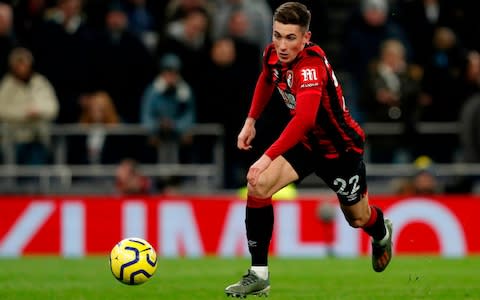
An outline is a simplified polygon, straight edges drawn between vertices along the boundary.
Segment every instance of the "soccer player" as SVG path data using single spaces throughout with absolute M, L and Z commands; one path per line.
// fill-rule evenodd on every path
M 308 175 L 314 172 L 336 193 L 343 213 L 350 226 L 363 229 L 372 239 L 372 267 L 377 272 L 382 272 L 390 262 L 391 257 L 392 223 L 384 218 L 382 210 L 369 204 L 367 189 L 365 164 L 363 160 L 365 135 L 361 127 L 351 116 L 345 102 L 341 88 L 323 50 L 317 45 L 310 42 L 311 33 L 309 29 L 311 14 L 306 6 L 297 2 L 288 2 L 281 5 L 275 10 L 273 18 L 273 42 L 264 49 L 263 68 L 257 82 L 248 116 L 238 136 L 237 147 L 242 150 L 249 150 L 256 133 L 255 124 L 276 88 L 283 98 L 285 105 L 290 109 L 291 118 L 279 136 L 260 158 L 251 165 L 246 176 L 248 189 L 245 221 L 248 246 L 251 257 L 251 266 L 241 280 L 225 288 L 226 296 L 243 297 L 250 295 L 267 295 L 270 289 L 268 262 L 268 252 L 273 230 L 274 216 L 272 204 L 272 195 L 290 183 L 300 181 Z

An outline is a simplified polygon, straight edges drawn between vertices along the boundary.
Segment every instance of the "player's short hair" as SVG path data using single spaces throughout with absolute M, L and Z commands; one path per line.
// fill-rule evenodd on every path
M 287 2 L 280 5 L 275 11 L 273 17 L 273 21 L 279 22 L 283 24 L 288 24 L 299 25 L 302 29 L 305 32 L 309 30 L 310 23 L 311 19 L 311 13 L 305 5 L 301 3 L 297 2 Z

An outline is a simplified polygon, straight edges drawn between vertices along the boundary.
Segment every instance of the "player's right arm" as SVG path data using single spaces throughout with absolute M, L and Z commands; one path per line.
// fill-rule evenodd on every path
M 259 118 L 265 107 L 270 100 L 272 96 L 275 86 L 270 77 L 270 73 L 264 55 L 264 62 L 262 70 L 257 80 L 249 112 L 241 131 L 237 139 L 237 147 L 242 150 L 249 150 L 252 148 L 251 143 L 254 138 L 256 134 L 255 123 L 258 118 Z
M 241 150 L 249 150 L 252 148 L 251 143 L 254 138 L 256 134 L 255 124 L 256 120 L 248 116 L 237 139 L 237 147 Z
M 272 95 L 274 87 L 274 84 L 269 84 L 266 79 L 265 72 L 262 72 L 258 79 L 253 98 L 249 113 L 241 130 L 237 140 L 237 147 L 242 150 L 249 150 L 252 148 L 251 143 L 254 138 L 256 134 L 255 124 Z
M 259 118 L 265 107 L 271 98 L 274 90 L 275 86 L 270 77 L 269 78 L 270 73 L 265 64 L 258 78 L 252 99 L 252 101 L 248 115 L 248 117 L 255 119 L 255 120 Z

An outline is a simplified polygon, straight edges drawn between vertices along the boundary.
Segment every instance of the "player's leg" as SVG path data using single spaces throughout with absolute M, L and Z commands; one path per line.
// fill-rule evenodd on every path
M 267 295 L 270 288 L 268 265 L 268 252 L 273 231 L 274 215 L 272 203 L 272 195 L 288 184 L 299 178 L 296 172 L 284 157 L 280 156 L 274 160 L 271 164 L 260 176 L 258 182 L 255 186 L 248 185 L 245 225 L 249 251 L 251 255 L 251 267 L 240 281 L 229 286 L 225 289 L 225 293 L 229 296 L 243 297 L 247 295 Z
M 368 199 L 368 195 L 366 194 L 362 196 L 360 201 L 353 205 L 347 205 L 341 204 L 342 211 L 344 212 L 345 217 L 351 226 L 355 228 L 361 228 L 372 237 L 372 267 L 377 272 L 382 272 L 388 265 L 392 256 L 392 224 L 390 220 L 384 218 L 382 210 L 375 206 L 370 205 Z
M 268 250 L 273 230 L 274 216 L 272 202 L 272 195 L 290 183 L 298 179 L 298 175 L 284 157 L 280 156 L 272 162 L 269 168 L 260 175 L 258 183 L 254 187 L 248 184 L 248 189 L 246 211 L 246 230 L 249 249 L 251 256 L 252 270 L 264 278 L 268 277 L 268 272 L 267 268 L 268 262 Z
M 390 220 L 385 220 L 381 209 L 369 204 L 367 188 L 365 164 L 362 157 L 358 155 L 347 155 L 338 159 L 331 160 L 327 160 L 321 164 L 323 168 L 317 172 L 337 195 L 344 215 L 350 226 L 357 228 L 361 228 L 372 237 L 372 263 L 375 271 L 380 272 L 386 268 L 391 258 L 391 249 L 392 227 Z

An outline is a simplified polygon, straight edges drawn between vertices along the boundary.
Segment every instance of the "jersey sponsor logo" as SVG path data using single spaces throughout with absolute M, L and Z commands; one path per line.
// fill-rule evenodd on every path
M 300 88 L 307 88 L 319 86 L 319 83 L 318 82 L 315 82 L 311 83 L 305 83 L 300 85 Z
M 299 72 L 301 72 L 302 82 L 304 83 L 309 82 L 313 82 L 318 81 L 317 70 L 316 68 L 304 68 Z

